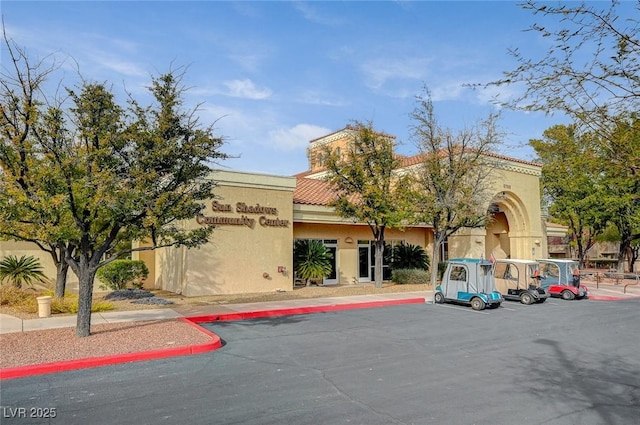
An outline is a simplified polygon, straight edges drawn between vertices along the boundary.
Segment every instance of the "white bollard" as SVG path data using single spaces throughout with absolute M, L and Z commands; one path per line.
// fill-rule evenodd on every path
M 52 296 L 40 296 L 42 297 L 37 297 L 38 307 L 38 317 L 43 318 L 50 317 L 51 315 L 51 310 Z

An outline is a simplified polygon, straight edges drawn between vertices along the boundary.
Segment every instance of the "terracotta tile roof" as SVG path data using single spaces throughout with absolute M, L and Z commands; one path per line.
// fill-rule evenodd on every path
M 420 164 L 422 162 L 423 154 L 417 154 L 412 156 L 396 155 L 400 162 L 401 163 L 400 168 L 404 168 Z
M 298 177 L 296 186 L 293 197 L 294 204 L 301 204 L 326 206 L 333 198 L 333 193 L 330 188 L 329 183 L 323 180 Z
M 540 167 L 544 166 L 542 164 L 531 161 L 515 158 L 508 156 L 499 154 L 497 153 L 489 152 L 485 155 L 490 156 L 496 158 L 515 162 L 523 164 Z
M 423 160 L 423 153 L 410 156 L 407 156 L 399 154 L 394 155 L 400 162 L 399 168 L 405 168 L 413 166 L 420 164 Z M 511 157 L 499 154 L 493 153 L 485 153 L 485 155 L 491 157 L 495 158 L 533 166 L 542 167 L 542 164 L 534 162 Z M 305 177 L 317 173 L 324 171 L 326 169 L 322 168 L 314 171 L 306 171 L 293 175 L 296 177 Z
M 415 154 L 417 155 L 409 156 L 397 155 L 401 162 L 400 168 L 410 167 L 421 163 L 424 154 Z M 534 162 L 511 157 L 491 152 L 487 152 L 483 155 L 490 157 L 501 159 L 518 163 L 540 167 L 543 165 L 535 162 Z
M 308 176 L 319 172 L 320 171 L 324 171 L 324 169 L 320 170 L 313 171 L 309 170 L 294 174 L 293 177 L 299 178 L 303 178 Z
M 293 176 L 297 178 L 296 188 L 294 192 L 294 203 L 301 204 L 326 206 L 334 197 L 329 184 L 323 180 L 309 177 L 315 174 L 320 174 L 326 169 L 322 168 L 315 170 L 309 170 L 298 173 Z M 423 153 L 410 156 L 396 154 L 396 157 L 400 160 L 400 164 L 399 168 L 405 168 L 420 164 L 423 160 Z M 486 153 L 487 156 L 534 166 L 542 167 L 542 165 L 537 163 L 494 153 Z M 346 130 L 350 130 L 349 125 L 343 129 L 331 134 Z M 311 141 L 318 140 L 329 136 L 325 136 Z

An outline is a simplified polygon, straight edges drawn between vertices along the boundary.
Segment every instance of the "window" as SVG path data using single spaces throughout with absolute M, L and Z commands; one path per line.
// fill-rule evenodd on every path
M 508 271 L 508 264 L 502 263 L 497 263 L 495 266 L 495 274 L 496 278 L 507 279 Z
M 443 262 L 448 260 L 449 259 L 448 250 L 448 238 L 446 238 L 442 243 L 440 249 L 440 261 Z
M 374 282 L 375 278 L 375 241 L 365 240 L 358 240 L 359 254 L 359 276 L 362 281 L 369 279 Z M 386 240 L 383 255 L 383 280 L 387 281 L 391 280 L 392 272 L 390 266 L 392 258 L 393 247 L 402 243 L 402 240 Z
M 462 266 L 453 266 L 451 270 L 450 275 L 450 279 L 453 280 L 457 281 L 461 281 L 463 282 L 467 280 L 467 273 L 466 269 Z
M 541 267 L 541 271 L 543 275 L 549 277 L 554 278 L 558 278 L 559 276 L 559 268 L 554 264 L 542 264 Z

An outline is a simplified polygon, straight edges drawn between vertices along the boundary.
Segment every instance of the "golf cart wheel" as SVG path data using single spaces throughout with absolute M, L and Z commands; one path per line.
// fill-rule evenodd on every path
M 435 303 L 439 304 L 443 304 L 444 302 L 444 297 L 442 293 L 440 292 L 436 292 L 434 296 L 434 299 Z
M 471 300 L 471 306 L 473 310 L 479 311 L 484 309 L 485 307 L 485 302 L 481 299 L 478 297 L 476 297 Z
M 576 297 L 575 296 L 570 290 L 564 290 L 563 292 L 562 290 L 561 296 L 563 300 L 572 300 Z
M 520 300 L 522 304 L 529 305 L 533 303 L 533 298 L 531 295 L 531 294 L 525 292 L 521 294 Z

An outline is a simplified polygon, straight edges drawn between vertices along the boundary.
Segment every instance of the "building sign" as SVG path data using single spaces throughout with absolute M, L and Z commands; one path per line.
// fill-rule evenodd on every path
M 234 207 L 230 204 L 222 204 L 217 201 L 213 201 L 211 209 L 215 213 L 237 213 L 242 215 L 238 216 L 222 216 L 222 215 L 198 217 L 196 219 L 197 223 L 203 225 L 215 225 L 246 226 L 254 230 L 256 223 L 263 227 L 289 227 L 290 221 L 277 218 L 278 212 L 277 208 L 263 206 L 259 204 L 249 205 L 243 202 L 237 202 Z

